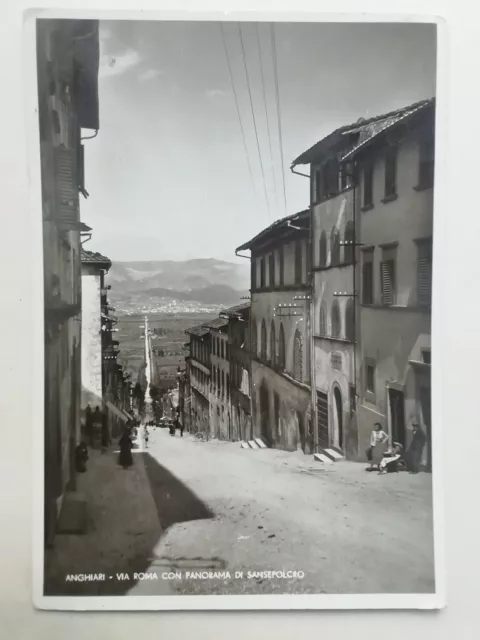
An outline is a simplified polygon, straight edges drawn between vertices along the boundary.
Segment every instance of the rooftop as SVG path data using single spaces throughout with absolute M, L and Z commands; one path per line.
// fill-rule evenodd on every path
M 231 317 L 237 317 L 243 314 L 242 313 L 250 308 L 250 301 L 244 303 L 230 307 L 221 311 L 221 314 Z
M 104 256 L 98 252 L 88 251 L 82 248 L 81 251 L 81 262 L 85 264 L 93 264 L 105 266 L 110 269 L 112 262 L 108 257 Z
M 293 221 L 303 224 L 305 229 L 308 229 L 310 221 L 310 213 L 309 208 L 300 212 L 288 216 L 274 222 L 268 227 L 264 229 L 252 239 L 237 248 L 236 252 L 249 249 L 274 236 L 288 229 Z
M 349 155 L 353 155 L 357 149 L 364 146 L 371 140 L 385 130 L 391 128 L 399 122 L 402 121 L 423 109 L 434 104 L 434 98 L 418 102 L 400 109 L 366 119 L 361 118 L 354 123 L 338 128 L 315 144 L 304 152 L 293 161 L 292 166 L 309 164 L 317 159 L 321 155 L 326 153 L 340 141 L 342 140 L 343 136 L 356 133 L 360 134 L 358 142 L 354 149 L 350 150 Z
M 209 329 L 203 325 L 200 325 L 190 328 L 185 331 L 186 334 L 198 337 L 202 337 L 208 334 L 209 333 Z
M 211 321 L 204 324 L 203 327 L 211 329 L 220 329 L 228 325 L 228 320 L 224 318 L 220 317 L 218 317 Z

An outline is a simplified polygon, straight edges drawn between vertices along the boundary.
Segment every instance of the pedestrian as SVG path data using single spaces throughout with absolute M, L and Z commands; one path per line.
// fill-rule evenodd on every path
M 145 448 L 148 448 L 149 437 L 149 433 L 146 425 L 145 428 L 144 436 L 145 444 Z
M 93 448 L 93 414 L 92 409 L 88 403 L 86 408 L 85 419 L 85 426 L 86 438 L 91 447 Z
M 110 445 L 110 438 L 107 412 L 104 410 L 102 417 L 101 438 L 102 454 L 105 454 L 107 450 Z
M 133 444 L 130 435 L 129 430 L 125 429 L 119 443 L 120 448 L 119 461 L 120 466 L 124 469 L 129 469 L 133 465 L 133 461 L 132 450 Z
M 402 454 L 403 454 L 403 446 L 399 442 L 394 442 L 391 450 L 385 452 L 384 456 L 379 466 L 379 474 L 398 472 L 398 469 Z
M 380 464 L 384 456 L 385 451 L 388 444 L 388 434 L 383 429 L 381 424 L 376 422 L 371 433 L 370 446 L 367 450 L 367 458 L 370 463 L 369 467 L 367 467 L 367 471 L 372 471 L 375 469 L 380 470 Z
M 92 416 L 92 441 L 91 445 L 94 449 L 94 443 L 97 436 L 102 434 L 103 420 L 103 416 L 99 406 L 96 406 Z
M 419 473 L 424 448 L 426 441 L 426 436 L 419 423 L 415 420 L 412 424 L 413 433 L 413 437 L 409 447 L 408 448 L 405 456 L 409 472 L 413 474 Z

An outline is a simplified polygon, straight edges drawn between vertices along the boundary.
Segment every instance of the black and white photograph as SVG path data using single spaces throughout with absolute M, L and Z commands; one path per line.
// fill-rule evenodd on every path
M 437 24 L 424 22 L 321 22 L 214 20 L 98 19 L 76 17 L 36 19 L 36 162 L 41 182 L 35 216 L 42 216 L 44 377 L 43 450 L 37 450 L 43 499 L 35 514 L 42 519 L 42 540 L 34 547 L 41 556 L 41 607 L 46 608 L 120 608 L 188 609 L 217 607 L 218 597 L 255 596 L 261 609 L 266 597 L 289 596 L 291 608 L 324 608 L 322 597 L 345 596 L 349 608 L 361 607 L 353 597 L 369 597 L 370 609 L 406 595 L 411 609 L 434 601 L 438 582 L 434 524 L 434 482 L 438 461 L 432 397 L 432 299 L 437 49 Z

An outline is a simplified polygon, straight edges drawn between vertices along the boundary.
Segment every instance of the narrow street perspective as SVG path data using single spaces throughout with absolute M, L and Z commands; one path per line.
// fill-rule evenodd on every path
M 433 357 L 431 341 L 436 100 L 435 95 L 436 25 L 373 24 L 114 21 L 38 19 L 37 24 L 38 103 L 43 225 L 45 313 L 44 524 L 37 550 L 42 556 L 41 597 L 317 594 L 435 594 L 433 479 L 437 466 L 435 421 L 431 406 Z

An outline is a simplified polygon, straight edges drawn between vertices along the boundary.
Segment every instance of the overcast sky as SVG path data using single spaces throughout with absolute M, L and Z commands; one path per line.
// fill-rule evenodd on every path
M 270 24 L 241 24 L 245 61 L 238 23 L 225 24 L 224 30 L 233 79 L 231 83 L 220 23 L 110 22 L 101 24 L 100 105 L 100 131 L 95 139 L 86 141 L 86 186 L 91 198 L 82 202 L 82 220 L 94 228 L 94 237 L 87 246 L 108 255 L 113 260 L 153 260 L 207 257 L 235 261 L 234 249 L 276 219 L 303 209 L 309 205 L 308 180 L 290 173 L 290 164 L 299 154 L 336 127 L 435 95 L 436 38 L 434 25 L 370 24 L 275 24 L 276 57 L 272 52 Z M 277 66 L 282 145 L 279 133 L 274 61 Z M 245 133 L 246 151 L 233 90 L 237 93 L 242 126 Z M 250 80 L 250 93 L 246 79 L 245 62 Z M 262 80 L 258 42 L 263 66 Z

